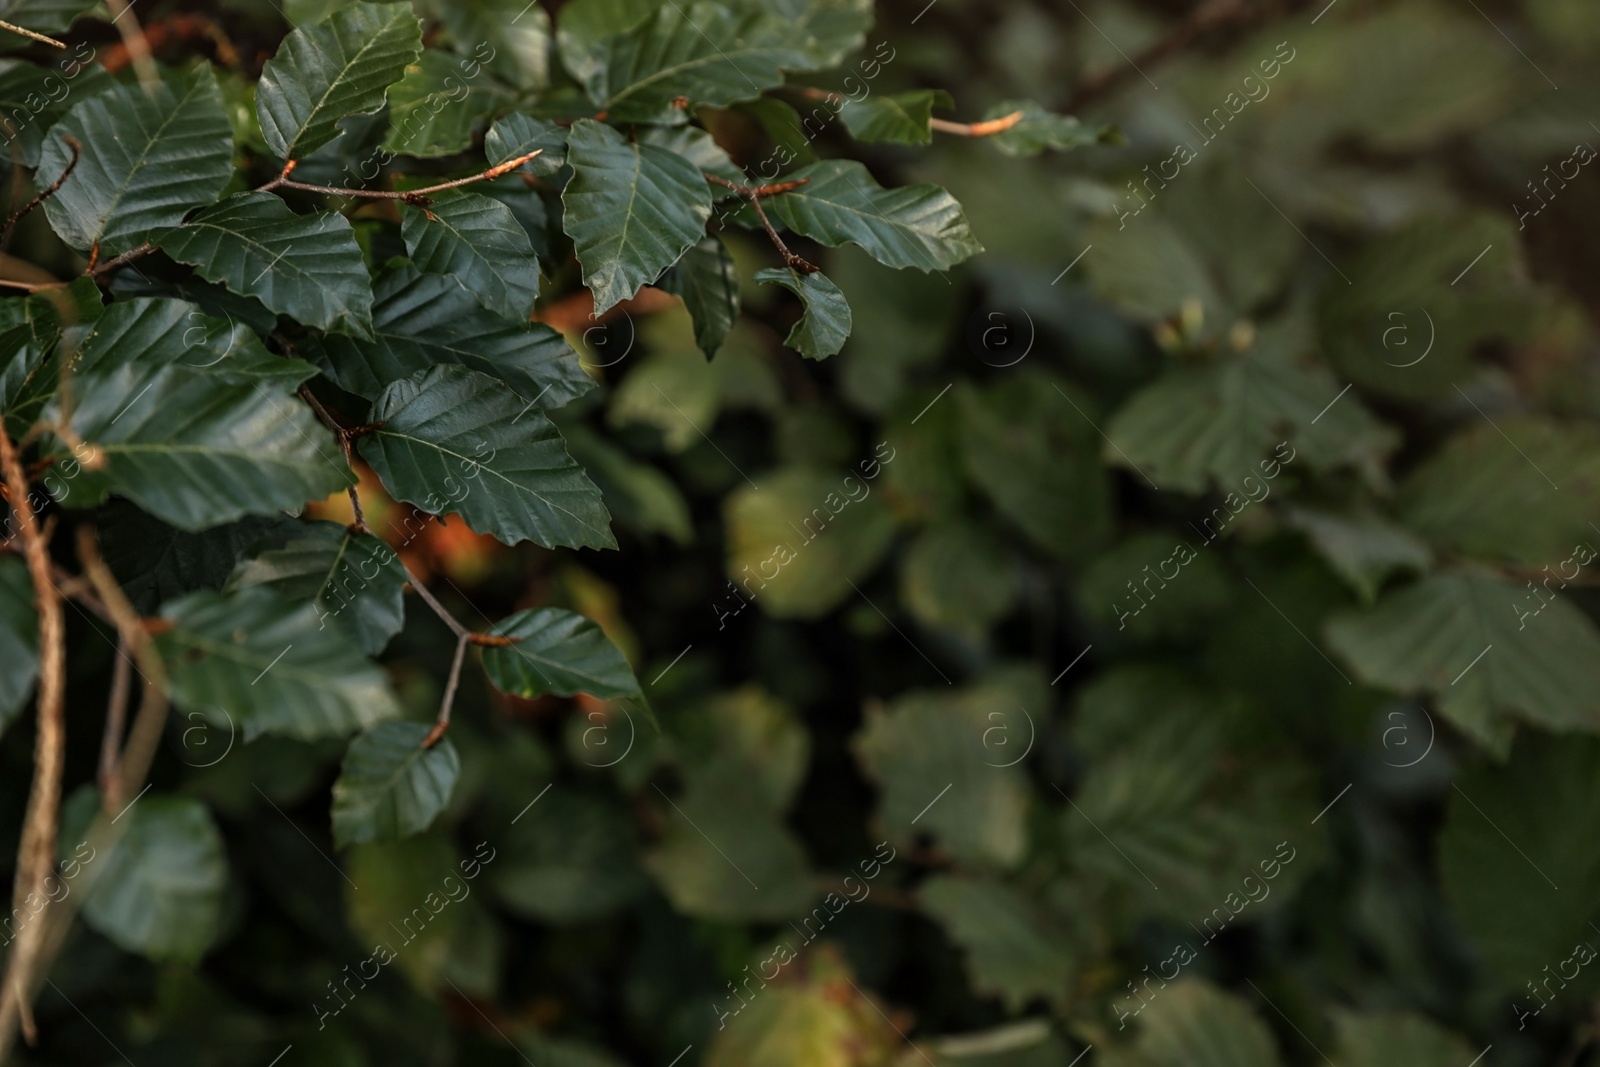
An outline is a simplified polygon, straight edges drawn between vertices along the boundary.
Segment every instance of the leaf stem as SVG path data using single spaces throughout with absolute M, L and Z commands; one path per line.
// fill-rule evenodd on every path
M 760 203 L 762 195 L 775 195 L 796 188 L 805 183 L 806 179 L 759 187 L 746 186 L 705 172 L 706 179 L 710 182 L 727 188 L 740 195 L 748 198 L 761 224 L 786 266 L 806 274 L 818 272 L 820 268 L 792 252 L 772 225 Z

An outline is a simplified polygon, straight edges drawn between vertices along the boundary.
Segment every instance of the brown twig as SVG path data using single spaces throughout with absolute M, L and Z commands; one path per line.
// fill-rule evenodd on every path
M 13 229 L 20 220 L 57 192 L 72 173 L 81 159 L 82 145 L 78 140 L 69 134 L 63 134 L 62 139 L 72 151 L 72 157 L 60 176 L 22 208 L 12 213 L 0 228 L 0 249 L 8 248 Z
M 281 188 L 328 195 L 404 201 L 415 206 L 426 206 L 429 194 L 445 191 L 486 180 L 493 180 L 511 172 L 541 154 L 544 149 L 539 149 L 488 168 L 480 173 L 418 189 L 405 191 L 373 190 L 325 186 L 293 181 L 289 176 L 298 165 L 298 161 L 289 161 L 278 176 L 258 187 L 258 191 L 270 191 Z
M 93 277 L 98 278 L 130 262 L 156 251 L 157 246 L 147 242 L 102 263 L 96 265 L 94 255 L 85 270 L 85 274 Z
M 804 273 L 814 273 L 820 271 L 819 267 L 792 252 L 772 225 L 760 203 L 763 195 L 778 195 L 774 193 L 763 193 L 764 189 L 775 189 L 780 193 L 796 187 L 804 182 L 792 182 L 778 183 L 774 186 L 749 187 L 706 172 L 705 177 L 711 183 L 723 186 L 748 199 L 761 224 L 786 266 Z
M 64 43 L 56 39 L 22 27 L 6 21 L 0 20 L 0 28 L 18 35 L 65 50 L 68 46 Z
M 431 748 L 447 732 L 450 722 L 454 697 L 459 685 L 460 674 L 470 634 L 463 632 L 458 638 L 451 668 L 435 724 L 423 741 L 421 747 L 425 749 Z
M 20 455 L 0 419 L 0 467 L 19 529 L 39 616 L 40 657 L 33 779 L 19 847 L 13 899 L 13 908 L 25 908 L 29 893 L 47 897 L 45 883 L 55 863 L 65 745 L 64 702 L 65 670 L 64 626 L 61 596 L 52 580 L 48 543 L 30 501 Z M 31 1008 L 32 986 L 41 961 L 42 927 L 32 923 L 16 935 L 0 992 L 0 1047 L 18 1023 L 30 1045 L 37 1039 Z
M 1017 125 L 1024 117 L 1023 110 L 1016 110 L 1006 115 L 994 119 L 971 123 L 961 123 L 930 117 L 929 124 L 931 130 L 960 136 L 973 137 L 991 136 Z

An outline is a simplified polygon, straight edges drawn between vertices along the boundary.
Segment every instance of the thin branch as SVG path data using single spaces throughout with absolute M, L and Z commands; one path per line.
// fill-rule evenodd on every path
M 792 252 L 772 225 L 760 203 L 763 195 L 775 195 L 762 190 L 773 189 L 780 193 L 799 186 L 796 182 L 779 183 L 775 186 L 755 188 L 739 184 L 706 172 L 705 177 L 710 182 L 727 188 L 748 199 L 760 222 L 786 266 L 804 273 L 817 273 L 820 268 Z M 788 188 L 777 188 L 784 185 Z
M 115 793 L 119 794 L 117 769 L 126 726 L 126 717 L 131 681 L 130 647 L 126 637 L 119 637 L 103 735 L 97 777 L 102 797 L 109 798 Z
M 403 562 L 402 563 L 411 586 L 431 609 L 440 617 L 460 640 L 467 641 L 473 634 L 449 612 Z
M 298 161 L 289 161 L 277 177 L 258 187 L 258 191 L 270 191 L 283 188 L 326 195 L 403 201 L 414 206 L 426 206 L 429 194 L 445 191 L 486 180 L 493 180 L 511 172 L 541 154 L 544 149 L 539 149 L 488 168 L 480 173 L 418 189 L 405 191 L 375 190 L 325 186 L 293 181 L 289 176 L 298 165 Z
M 157 246 L 147 242 L 95 266 L 92 259 L 90 266 L 86 268 L 85 273 L 93 277 L 98 278 L 118 268 L 153 252 L 157 250 Z
M 85 524 L 77 529 L 77 552 L 85 573 L 118 631 L 120 644 L 125 645 L 138 661 L 141 674 L 147 685 L 144 702 L 147 706 L 156 694 L 166 694 L 167 682 L 164 664 L 150 643 L 151 629 L 129 600 L 100 554 L 94 528 Z M 120 811 L 129 782 L 120 770 L 127 757 L 125 753 L 116 759 L 110 787 L 102 794 L 102 809 L 109 814 Z M 159 729 L 154 739 L 144 739 L 151 745 L 150 758 L 154 753 L 154 741 L 159 739 Z M 128 747 L 135 745 L 136 738 L 129 738 Z M 140 714 L 142 723 L 146 713 L 142 706 Z M 141 729 L 140 723 L 135 723 L 135 734 Z M 164 708 L 165 695 L 159 697 Z
M 344 428 L 306 386 L 302 384 L 298 391 L 300 396 L 307 401 L 322 422 L 334 432 L 346 459 L 347 466 L 354 470 L 353 454 L 351 446 L 351 437 Z M 371 533 L 370 528 L 366 523 L 362 506 L 356 484 L 347 487 L 347 494 L 352 506 L 353 518 L 352 529 L 358 533 Z
M 9 216 L 0 229 L 0 249 L 8 248 L 14 226 L 24 217 L 57 192 L 72 173 L 81 159 L 82 145 L 78 140 L 69 134 L 63 134 L 62 139 L 72 151 L 72 158 L 60 176 L 49 186 L 36 195 L 29 203 Z
M 133 0 L 107 0 L 107 6 L 112 16 L 111 20 L 117 27 L 141 85 L 148 94 L 161 86 L 161 78 L 148 42 L 137 18 L 132 12 Z
M 994 119 L 971 123 L 959 123 L 931 117 L 929 123 L 931 130 L 967 137 L 979 137 L 990 136 L 1011 128 L 1019 123 L 1024 118 L 1024 112 L 1019 109 L 1009 114 Z
M 445 733 L 449 727 L 455 694 L 458 689 L 461 669 L 470 634 L 463 632 L 458 638 L 452 665 L 435 724 L 423 741 L 421 747 L 425 749 L 431 748 Z
M 65 50 L 68 46 L 64 43 L 56 39 L 25 28 L 6 21 L 0 20 L 0 28 L 5 30 L 57 48 Z
M 55 864 L 65 743 L 64 705 L 65 670 L 64 624 L 61 596 L 52 580 L 48 543 L 30 501 L 20 455 L 0 419 L 0 463 L 11 506 L 18 523 L 39 616 L 40 659 L 33 780 L 19 846 L 12 907 L 25 908 L 30 893 L 37 899 L 48 896 L 45 883 Z M 32 923 L 17 934 L 0 991 L 0 1045 L 17 1022 L 31 1045 L 37 1038 L 31 1007 L 31 992 L 41 961 L 42 927 Z

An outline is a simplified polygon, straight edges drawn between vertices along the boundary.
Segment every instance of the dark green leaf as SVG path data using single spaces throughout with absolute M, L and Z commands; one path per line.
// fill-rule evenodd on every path
M 69 103 L 97 96 L 116 84 L 102 67 L 70 58 L 49 67 L 18 59 L 0 59 L 0 133 L 6 138 L 0 145 L 0 160 L 10 161 L 14 142 L 17 157 L 24 166 L 34 167 L 39 164 L 40 152 L 47 130 L 67 112 Z M 73 54 L 93 56 L 93 51 L 86 44 L 77 46 Z M 0 41 L 15 39 L 8 35 L 0 35 Z
M 220 591 L 239 562 L 253 552 L 280 546 L 306 528 L 303 523 L 283 515 L 251 516 L 193 534 L 162 523 L 124 501 L 113 500 L 107 508 L 100 529 L 103 555 L 134 606 L 144 616 L 154 615 L 161 604 L 183 594 L 199 590 Z
M 314 604 L 290 602 L 268 588 L 249 588 L 225 595 L 200 591 L 164 605 L 160 614 L 173 625 L 156 640 L 169 666 L 173 701 L 183 708 L 242 724 L 244 741 L 268 732 L 308 740 L 348 734 L 394 716 L 397 710 L 384 673 L 363 656 L 354 641 L 339 630 L 324 628 Z
M 409 578 L 393 550 L 370 534 L 359 534 L 337 524 L 321 522 L 302 526 L 292 541 L 239 564 L 227 583 L 226 592 L 260 585 L 272 588 L 289 600 L 312 602 L 324 626 L 328 618 L 335 618 L 367 655 L 378 655 L 404 624 L 403 589 Z
M 492 869 L 491 890 L 512 911 L 535 920 L 558 925 L 589 921 L 611 912 L 640 896 L 649 886 L 637 858 L 637 847 L 628 814 L 616 805 L 556 787 L 509 830 L 503 848 L 503 856 Z
M 428 50 L 389 91 L 390 130 L 384 142 L 385 150 L 420 158 L 452 155 L 471 146 L 476 129 L 498 110 L 515 102 L 516 92 L 481 69 L 481 64 L 446 52 Z M 474 77 L 465 72 L 474 68 L 480 68 Z
M 53 34 L 69 29 L 76 20 L 97 8 L 96 0 L 10 0 L 0 11 L 0 16 L 13 24 L 42 33 Z M 0 33 L 0 50 L 11 51 L 34 45 L 31 40 L 11 33 Z M 82 51 L 75 51 L 74 55 L 80 55 Z M 88 55 L 92 59 L 92 49 Z
M 500 690 L 530 699 L 546 692 L 566 696 L 585 693 L 604 698 L 641 697 L 639 685 L 626 658 L 593 621 L 576 613 L 552 607 L 519 611 L 495 624 L 488 633 L 519 639 L 507 647 L 485 647 L 482 662 L 491 682 Z
M 78 103 L 50 130 L 40 154 L 37 182 L 44 187 L 61 177 L 73 155 L 64 138 L 71 135 L 82 144 L 82 159 L 55 195 L 43 205 L 51 225 L 67 244 L 84 252 L 97 247 L 102 261 L 131 249 L 148 239 L 152 233 L 181 222 L 188 209 L 213 202 L 232 176 L 232 131 L 212 69 L 207 64 L 188 75 L 175 75 L 149 93 L 137 85 L 123 85 Z
M 757 97 L 762 91 L 782 83 L 784 68 L 797 69 L 807 66 L 806 42 L 790 22 L 765 11 L 737 13 L 715 3 L 699 2 L 687 6 L 667 5 L 634 29 L 608 39 L 600 50 L 600 62 L 587 86 L 596 105 L 615 121 L 660 122 L 673 118 L 675 99 L 685 97 L 691 107 L 703 105 L 720 106 Z
M 928 184 L 882 189 L 862 164 L 851 160 L 829 160 L 805 166 L 787 176 L 788 180 L 806 180 L 808 184 L 763 201 L 768 214 L 792 230 L 828 246 L 856 244 L 887 266 L 928 271 L 946 269 L 981 251 L 956 200 L 942 188 Z
M 1337 615 L 1325 626 L 1329 643 L 1367 683 L 1405 693 L 1432 692 L 1446 718 L 1478 742 L 1502 754 L 1509 744 L 1514 720 L 1520 719 L 1553 731 L 1600 732 L 1600 711 L 1592 696 L 1600 690 L 1600 633 L 1584 613 L 1558 594 L 1546 599 L 1521 585 L 1477 570 L 1435 574 L 1387 595 L 1370 613 Z
M 439 274 L 422 274 L 408 264 L 398 264 L 379 276 L 374 285 L 373 339 L 369 340 L 331 334 L 304 342 L 300 351 L 325 370 L 342 389 L 375 400 L 386 386 L 438 364 L 457 363 L 505 381 L 521 396 L 547 410 L 560 407 L 595 387 L 564 338 L 544 323 L 515 323 L 485 309 L 470 292 L 452 279 Z
M 821 360 L 837 353 L 848 338 L 852 323 L 850 306 L 836 285 L 819 272 L 801 273 L 791 268 L 771 268 L 756 272 L 755 281 L 776 283 L 800 296 L 804 312 L 785 339 L 786 344 L 808 358 Z
M 707 236 L 689 248 L 682 256 L 656 283 L 657 287 L 681 297 L 694 322 L 696 342 L 708 358 L 715 355 L 738 317 L 740 306 L 736 265 L 721 239 Z
M 496 165 L 537 150 L 542 153 L 525 165 L 528 173 L 544 175 L 554 174 L 565 162 L 567 129 L 551 121 L 532 117 L 520 112 L 514 112 L 496 120 L 486 135 L 484 149 L 490 163 Z
M 370 335 L 373 293 L 364 258 L 349 221 L 336 212 L 300 216 L 271 193 L 247 192 L 232 196 L 175 228 L 151 236 L 173 259 L 195 266 L 200 276 L 228 287 L 232 292 L 252 295 L 271 310 L 289 316 L 306 325 L 328 330 L 341 329 L 363 336 Z
M 946 931 L 947 935 L 965 950 L 972 987 L 977 993 L 998 995 L 1012 1012 L 1019 1011 L 1037 996 L 1053 1003 L 1065 1003 L 1076 967 L 1076 953 L 1069 936 L 1026 897 L 991 879 L 964 875 L 939 875 L 925 882 L 918 890 L 919 903 Z
M 451 275 L 484 306 L 513 321 L 526 321 L 531 314 L 539 285 L 539 265 L 526 233 L 508 207 L 496 200 L 476 193 L 454 191 L 440 194 L 427 209 L 409 208 L 402 222 L 402 236 L 417 268 L 423 272 Z
M 895 94 L 872 94 L 858 101 L 846 99 L 838 114 L 856 140 L 869 143 L 883 142 L 906 144 L 926 144 L 932 140 L 930 121 L 934 108 L 950 109 L 954 105 L 948 93 L 942 90 L 921 89 Z
M 85 867 L 94 876 L 82 903 L 86 923 L 124 949 L 158 961 L 198 962 L 221 931 L 229 866 L 223 840 L 206 806 L 194 798 L 156 795 L 137 799 L 125 813 L 128 823 L 120 839 Z
M 392 494 L 433 514 L 456 512 L 476 531 L 490 534 L 510 545 L 529 539 L 544 546 L 615 547 L 599 491 L 567 454 L 559 433 L 544 414 L 495 379 L 460 366 L 442 365 L 388 385 L 373 406 L 372 419 L 383 427 L 360 440 L 359 449 Z
M 296 28 L 284 39 L 276 55 L 264 65 L 256 95 L 256 113 L 268 146 L 280 159 L 298 161 L 340 136 L 338 121 L 353 114 L 375 112 L 385 103 L 387 88 L 402 77 L 410 64 L 416 62 L 422 49 L 420 27 L 409 3 L 355 3 L 342 8 L 320 23 Z
M 655 145 L 629 143 L 619 132 L 588 119 L 576 121 L 568 135 L 568 161 L 574 172 L 563 193 L 564 229 L 572 239 L 588 287 L 593 291 L 595 315 L 634 295 L 641 286 L 655 280 L 701 238 L 712 207 L 709 186 L 696 166 L 675 153 Z
M 332 790 L 331 814 L 335 847 L 371 841 L 396 841 L 425 831 L 448 803 L 459 774 L 459 758 L 448 736 L 429 748 L 421 747 L 432 727 L 414 722 L 388 721 L 373 726 L 352 741 Z
M 1046 150 L 1065 151 L 1095 143 L 1113 140 L 1116 128 L 1108 125 L 1085 125 L 1075 117 L 1056 114 L 1031 101 L 1012 100 L 997 104 L 984 114 L 983 121 L 999 120 L 1021 111 L 1023 117 L 1013 125 L 984 139 L 1008 156 L 1034 156 Z

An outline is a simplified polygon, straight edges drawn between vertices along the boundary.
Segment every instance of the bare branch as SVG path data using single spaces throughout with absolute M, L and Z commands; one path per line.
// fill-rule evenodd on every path
M 50 185 L 33 198 L 30 202 L 7 218 L 0 230 L 0 248 L 8 247 L 14 226 L 24 217 L 58 191 L 74 170 L 81 159 L 82 145 L 77 139 L 69 134 L 63 134 L 62 139 L 72 151 L 72 158 L 60 176 Z
M 786 266 L 804 273 L 814 273 L 820 271 L 819 267 L 792 252 L 772 225 L 760 203 L 763 195 L 776 195 L 804 184 L 804 180 L 779 183 L 770 186 L 750 187 L 707 173 L 705 177 L 710 182 L 727 188 L 748 199 L 760 222 Z
M 0 28 L 5 30 L 63 50 L 67 48 L 66 44 L 56 39 L 25 28 L 6 21 L 0 20 Z
M 23 909 L 30 893 L 38 900 L 47 896 L 45 882 L 55 864 L 65 743 L 64 704 L 65 666 L 64 626 L 61 595 L 52 580 L 47 540 L 30 501 L 20 455 L 0 419 L 0 464 L 11 507 L 18 523 L 39 616 L 40 661 L 33 779 L 19 848 L 12 906 Z M 0 989 L 0 1046 L 18 1023 L 30 1044 L 37 1038 L 30 1005 L 33 985 L 41 960 L 43 927 L 32 923 L 17 934 Z
M 454 698 L 459 685 L 460 674 L 466 648 L 472 635 L 463 631 L 458 638 L 452 665 L 435 724 L 423 741 L 421 746 L 425 749 L 430 748 L 444 735 L 449 726 Z
M 111 20 L 117 27 L 142 87 L 149 93 L 160 86 L 161 78 L 149 45 L 142 28 L 132 10 L 134 0 L 107 0 L 107 6 L 112 16 Z
M 270 191 L 280 188 L 285 188 L 326 195 L 403 201 L 414 206 L 426 206 L 428 195 L 504 176 L 541 154 L 544 149 L 539 149 L 488 168 L 480 173 L 418 189 L 405 191 L 375 190 L 325 186 L 293 181 L 289 176 L 298 165 L 298 161 L 289 161 L 279 176 L 258 187 L 258 191 Z
M 931 117 L 929 121 L 930 129 L 959 136 L 976 137 L 990 136 L 1011 128 L 1021 121 L 1024 116 L 1023 110 L 1016 110 L 1006 115 L 994 119 L 971 123 L 959 123 Z

